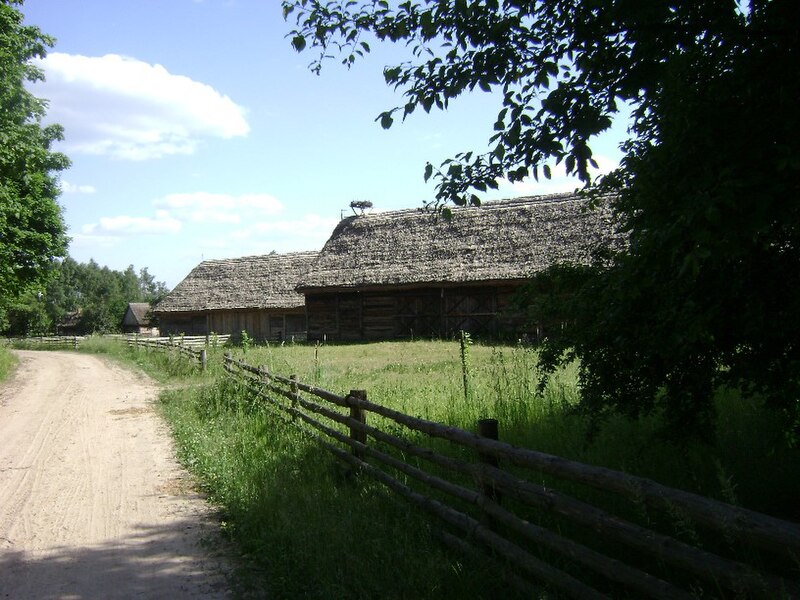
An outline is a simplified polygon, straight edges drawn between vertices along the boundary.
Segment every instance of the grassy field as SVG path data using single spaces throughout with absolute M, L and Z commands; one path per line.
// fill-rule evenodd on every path
M 661 437 L 662 422 L 658 414 L 633 422 L 623 418 L 610 419 L 591 443 L 586 442 L 587 420 L 573 410 L 580 397 L 574 367 L 557 374 L 542 393 L 538 389 L 539 376 L 535 350 L 525 347 L 471 345 L 466 362 L 468 392 L 465 396 L 459 343 L 443 341 L 417 341 L 331 346 L 276 346 L 232 351 L 236 356 L 281 374 L 296 374 L 301 380 L 341 394 L 353 389 L 366 389 L 370 400 L 413 415 L 474 431 L 479 418 L 491 417 L 499 420 L 501 439 L 514 444 L 655 479 L 663 483 L 799 521 L 800 509 L 796 502 L 800 489 L 796 474 L 800 472 L 800 452 L 786 443 L 780 416 L 765 410 L 759 402 L 742 400 L 738 393 L 722 390 L 717 395 L 718 428 L 714 444 L 677 444 Z
M 515 598 L 502 571 L 442 549 L 428 520 L 365 477 L 355 478 L 316 445 L 286 425 L 222 375 L 222 348 L 210 351 L 208 373 L 200 374 L 181 359 L 153 352 L 133 352 L 109 340 L 92 339 L 83 350 L 114 355 L 140 367 L 168 386 L 159 403 L 175 434 L 182 462 L 194 472 L 211 501 L 220 507 L 223 526 L 244 554 L 242 576 L 270 597 L 347 598 Z M 586 420 L 573 410 L 579 398 L 574 369 L 566 369 L 539 392 L 535 353 L 531 348 L 472 345 L 464 358 L 457 342 L 418 341 L 334 346 L 286 345 L 225 349 L 249 363 L 342 394 L 352 389 L 366 389 L 370 400 L 411 414 L 473 431 L 478 418 L 493 417 L 500 421 L 500 439 L 522 446 L 617 469 L 784 518 L 799 521 L 800 451 L 786 443 L 780 420 L 756 402 L 746 402 L 733 392 L 720 392 L 716 399 L 719 415 L 716 443 L 677 445 L 661 438 L 658 414 L 634 423 L 621 418 L 608 421 L 591 443 L 586 442 Z

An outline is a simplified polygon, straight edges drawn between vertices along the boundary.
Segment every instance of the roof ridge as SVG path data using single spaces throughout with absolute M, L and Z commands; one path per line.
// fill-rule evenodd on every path
M 517 197 L 487 201 L 477 206 L 455 206 L 450 209 L 455 213 L 493 209 L 511 208 L 523 205 L 543 204 L 580 200 L 584 199 L 577 194 L 570 191 L 550 194 Z M 417 207 L 383 211 L 347 216 L 340 222 L 364 219 L 398 218 L 407 215 L 412 215 L 426 212 L 427 207 Z
M 319 253 L 319 250 L 311 250 L 309 251 L 298 251 L 281 253 L 276 252 L 258 255 L 251 255 L 239 257 L 216 259 L 210 259 L 201 261 L 198 266 L 202 265 L 206 265 L 228 264 L 245 262 L 249 260 L 276 258 L 296 257 L 311 256 Z

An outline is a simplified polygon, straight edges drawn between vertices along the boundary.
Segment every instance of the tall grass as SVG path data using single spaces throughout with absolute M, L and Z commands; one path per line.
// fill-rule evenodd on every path
M 663 415 L 651 414 L 634 421 L 621 417 L 608 418 L 590 443 L 587 438 L 588 420 L 574 409 L 580 399 L 576 365 L 569 366 L 551 378 L 544 390 L 540 390 L 536 351 L 530 347 L 471 344 L 468 359 L 469 394 L 465 398 L 463 358 L 459 341 L 414 341 L 313 347 L 304 345 L 267 345 L 248 349 L 247 363 L 262 365 L 283 375 L 296 374 L 302 380 L 344 395 L 351 389 L 366 389 L 370 400 L 409 414 L 474 431 L 479 418 L 498 418 L 502 441 L 654 479 L 662 483 L 793 520 L 800 520 L 800 505 L 792 500 L 800 497 L 800 449 L 787 444 L 780 415 L 769 410 L 758 399 L 744 399 L 734 390 L 718 390 L 715 401 L 718 418 L 714 443 L 680 443 L 663 437 Z
M 94 335 L 81 340 L 80 351 L 88 353 L 107 356 L 114 359 L 124 361 L 142 370 L 158 382 L 174 384 L 187 383 L 198 378 L 202 381 L 207 381 L 222 373 L 222 355 L 225 351 L 220 347 L 212 347 L 207 350 L 210 369 L 207 373 L 201 373 L 198 364 L 182 356 L 176 349 L 167 351 L 142 348 L 129 348 L 124 339 L 116 339 L 108 336 Z
M 16 358 L 5 345 L 0 344 L 0 382 L 2 382 L 9 378 L 18 362 Z
M 429 524 L 421 513 L 390 496 L 381 486 L 366 478 L 356 477 L 319 446 L 260 403 L 254 402 L 246 391 L 233 383 L 220 380 L 208 386 L 195 388 L 191 392 L 169 391 L 162 396 L 162 409 L 173 427 L 183 461 L 200 479 L 211 501 L 222 507 L 225 530 L 239 543 L 247 562 L 246 576 L 270 598 L 375 598 L 510 597 L 501 582 L 485 566 L 448 553 L 435 541 Z

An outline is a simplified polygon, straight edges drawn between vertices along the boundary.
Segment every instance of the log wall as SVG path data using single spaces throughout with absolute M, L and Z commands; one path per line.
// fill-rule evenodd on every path
M 311 293 L 306 295 L 306 305 L 308 316 L 308 339 L 338 341 L 376 340 L 421 337 L 451 337 L 463 330 L 479 337 L 507 337 L 519 334 L 521 318 L 512 311 L 511 299 L 517 287 L 513 285 L 496 286 L 444 287 L 394 290 Z
M 305 337 L 306 327 L 306 319 L 304 307 L 293 309 L 211 311 L 178 313 L 158 313 L 161 335 L 206 335 L 212 333 L 231 335 L 238 338 L 244 329 L 253 340 L 276 340 L 301 339 Z

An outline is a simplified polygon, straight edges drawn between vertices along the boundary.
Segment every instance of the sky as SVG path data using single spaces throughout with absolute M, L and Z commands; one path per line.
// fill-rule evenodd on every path
M 404 104 L 402 93 L 386 86 L 381 71 L 406 59 L 405 48 L 372 44 L 372 52 L 350 70 L 331 60 L 317 76 L 308 69 L 315 51 L 294 52 L 287 37 L 292 27 L 283 18 L 278 0 L 26 0 L 21 9 L 27 22 L 57 39 L 41 65 L 47 80 L 28 87 L 50 103 L 46 121 L 63 125 L 66 139 L 55 148 L 71 157 L 72 166 L 61 174 L 61 202 L 70 238 L 69 255 L 80 262 L 93 260 L 112 269 L 143 268 L 172 288 L 203 260 L 320 249 L 341 218 L 351 214 L 350 202 L 369 200 L 377 211 L 416 208 L 434 199 L 434 182 L 424 183 L 424 166 L 429 161 L 436 165 L 460 151 L 485 151 L 501 101 L 498 95 L 479 92 L 454 100 L 446 112 L 416 113 L 385 131 L 375 119 L 382 111 Z M 506 183 L 480 199 L 489 200 L 574 190 L 579 184 L 555 167 L 552 180 Z M 602 171 L 612 168 L 619 161 L 619 127 L 591 146 Z

